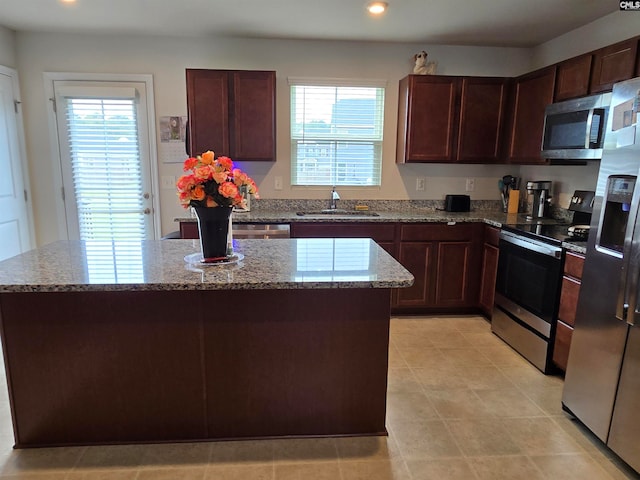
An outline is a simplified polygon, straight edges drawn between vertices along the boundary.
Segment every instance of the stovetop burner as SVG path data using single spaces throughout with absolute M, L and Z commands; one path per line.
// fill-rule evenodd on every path
M 578 236 L 570 236 L 569 231 L 570 223 L 559 223 L 555 224 L 530 222 L 526 224 L 506 224 L 502 226 L 503 229 L 527 237 L 543 241 L 552 245 L 561 245 L 563 241 L 576 242 L 586 241 L 586 236 L 582 238 Z

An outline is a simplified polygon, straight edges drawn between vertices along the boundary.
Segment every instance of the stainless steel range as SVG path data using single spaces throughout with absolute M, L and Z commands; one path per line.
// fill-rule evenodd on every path
M 492 318 L 492 331 L 543 372 L 548 374 L 552 367 L 552 353 L 560 295 L 564 257 L 562 242 L 566 240 L 577 241 L 576 237 L 571 237 L 569 233 L 570 224 L 559 223 L 548 219 L 538 219 L 538 221 L 526 222 L 519 224 L 503 225 L 499 243 L 499 256 L 494 307 Z M 577 191 L 573 197 L 569 209 L 574 211 L 574 221 L 585 223 L 585 215 L 589 213 L 593 192 Z M 585 231 L 578 229 L 583 236 Z

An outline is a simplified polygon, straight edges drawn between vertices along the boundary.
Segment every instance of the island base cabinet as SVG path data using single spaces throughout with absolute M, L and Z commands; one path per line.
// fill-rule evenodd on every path
M 386 391 L 389 337 L 390 289 L 342 289 L 9 293 L 0 294 L 0 315 L 5 362 L 15 437 L 17 447 L 132 443 L 300 436 L 385 435 Z

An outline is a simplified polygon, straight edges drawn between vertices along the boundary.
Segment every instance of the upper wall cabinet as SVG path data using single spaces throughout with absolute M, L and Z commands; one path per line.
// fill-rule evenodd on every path
M 409 75 L 400 81 L 397 150 L 396 163 L 416 163 L 420 162 L 445 163 L 457 162 L 466 163 L 489 163 L 498 161 L 500 135 L 504 112 L 506 85 L 506 78 L 488 78 L 416 75 Z
M 589 54 L 584 55 L 567 60 L 557 65 L 557 71 L 555 93 L 554 101 L 562 101 L 587 95 L 589 92 L 589 86 L 593 56 L 590 52 Z
M 211 149 L 218 155 L 226 155 L 235 160 L 264 161 L 275 161 L 275 71 L 242 71 L 186 69 L 187 89 L 187 102 L 189 123 L 188 142 L 190 155 L 196 155 Z
M 638 38 L 634 38 L 629 40 L 612 45 L 593 52 L 594 56 L 593 67 L 591 75 L 591 82 L 590 93 L 596 93 L 611 90 L 614 83 L 632 78 L 636 70 L 636 59 L 638 42 Z
M 553 102 L 556 71 L 556 65 L 521 76 L 515 79 L 512 94 L 512 105 L 509 142 L 507 155 L 509 163 L 531 164 L 546 163 L 541 156 L 541 141 L 543 133 L 545 108 L 549 104 Z

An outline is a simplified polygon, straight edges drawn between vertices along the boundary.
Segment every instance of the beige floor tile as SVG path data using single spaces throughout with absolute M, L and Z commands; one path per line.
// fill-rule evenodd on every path
M 475 332 L 463 331 L 462 334 L 472 345 L 478 348 L 485 347 L 500 347 L 505 345 L 503 341 L 496 335 L 489 331 Z
M 514 385 L 512 381 L 506 377 L 498 367 L 491 365 L 484 365 L 482 366 L 472 366 L 461 369 L 456 369 L 458 373 L 465 381 L 465 386 L 473 390 L 506 389 L 514 389 Z
M 471 419 L 492 416 L 491 412 L 474 391 L 465 388 L 463 389 L 434 390 L 427 392 L 427 396 L 440 416 L 447 419 L 457 419 L 464 418 Z
M 462 368 L 487 365 L 492 365 L 491 360 L 476 348 L 470 347 L 472 348 L 439 348 L 445 359 L 445 362 L 458 368 Z
M 408 366 L 400 352 L 393 342 L 390 342 L 389 348 L 388 365 L 390 367 L 394 367 L 403 368 Z
M 507 367 L 514 366 L 512 367 L 532 366 L 528 360 L 527 360 L 514 350 L 504 343 L 490 346 L 484 345 L 478 345 L 477 349 L 490 359 L 492 364 L 501 367 Z
M 534 463 L 527 456 L 499 456 L 495 457 L 483 457 L 468 459 L 480 480 L 545 480 L 544 475 L 539 471 Z
M 287 463 L 305 463 L 328 462 L 334 462 L 338 460 L 337 448 L 334 438 L 312 438 L 308 439 L 288 439 L 274 440 L 274 460 L 278 462 Z
M 370 436 L 366 437 L 347 437 L 335 439 L 338 454 L 340 461 L 358 461 L 381 460 L 389 460 L 401 458 L 400 450 L 395 439 L 391 436 Z
M 455 324 L 455 317 L 442 317 L 420 316 L 418 317 L 414 317 L 415 329 L 414 331 L 421 335 L 421 334 L 430 332 L 435 333 L 451 332 L 458 331 Z
M 401 349 L 414 347 L 415 348 L 433 348 L 434 344 L 431 342 L 430 338 L 433 333 L 421 335 L 407 332 L 408 333 L 401 333 L 395 334 L 391 337 L 393 343 L 397 348 Z
M 539 455 L 563 453 L 582 453 L 583 449 L 563 430 L 551 418 L 505 418 L 502 421 L 510 436 L 523 452 L 529 455 Z
M 87 447 L 77 464 L 77 468 L 93 468 L 97 469 L 112 468 L 128 468 L 137 467 L 141 464 L 145 449 L 149 446 L 146 445 L 116 445 L 112 446 L 95 446 Z
M 455 328 L 462 332 L 472 332 L 483 333 L 490 332 L 491 328 L 491 324 L 488 320 L 481 316 L 457 316 L 455 317 L 450 317 L 449 320 L 454 324 Z
M 404 392 L 422 392 L 422 386 L 415 376 L 411 369 L 408 367 L 403 368 L 391 367 L 388 370 L 388 380 L 387 391 L 399 393 Z
M 545 474 L 547 478 L 557 480 L 610 480 L 613 478 L 607 473 L 593 460 L 586 454 L 567 454 L 563 455 L 555 455 L 533 456 L 530 459 L 535 463 L 539 470 Z
M 477 478 L 468 461 L 463 458 L 453 458 L 449 459 L 426 460 L 416 461 L 407 461 L 407 465 L 413 480 L 473 480 Z
M 272 480 L 275 478 L 274 467 L 273 465 L 221 465 L 223 466 L 212 465 L 206 469 L 204 480 Z
M 257 440 L 253 441 L 249 440 L 246 441 L 212 442 L 211 447 L 210 463 L 218 465 L 223 464 L 254 464 L 269 463 L 273 462 L 274 456 L 274 452 L 277 441 L 273 440 Z
M 139 474 L 136 480 L 204 480 L 207 470 L 207 466 L 201 466 L 199 467 L 160 468 L 146 469 L 139 472 Z
M 428 368 L 435 369 L 442 365 L 445 361 L 445 357 L 438 348 L 407 347 L 400 350 L 400 354 L 408 366 L 412 368 Z
M 99 470 L 91 469 L 87 470 L 77 469 L 68 474 L 65 480 L 136 480 L 139 472 L 138 470 Z
M 5 480 L 66 480 L 68 476 L 64 473 L 56 472 L 35 473 L 31 472 L 25 472 L 21 473 L 8 475 L 0 475 L 0 479 Z
M 511 438 L 508 431 L 498 419 L 492 418 L 474 418 L 476 419 L 447 420 L 446 424 L 463 453 L 467 456 L 513 455 L 523 453 L 520 448 Z
M 604 446 L 602 442 L 583 425 L 570 415 L 564 412 L 560 415 L 552 418 L 553 421 L 579 445 L 580 445 L 582 449 L 589 453 L 595 453 L 600 451 Z
M 464 348 L 473 347 L 474 345 L 466 339 L 462 333 L 455 331 L 450 332 L 435 332 L 429 335 L 429 340 L 435 347 L 442 348 Z
M 562 377 L 554 375 L 544 375 L 538 369 L 528 362 L 525 361 L 519 365 L 499 365 L 500 370 L 515 384 L 520 387 L 529 388 L 537 388 L 562 387 L 564 383 Z
M 330 463 L 296 464 L 297 465 L 275 465 L 274 472 L 274 480 L 338 480 L 341 478 L 339 462 L 332 462 Z
M 546 416 L 545 412 L 521 392 L 514 388 L 509 389 L 502 388 L 490 390 L 478 390 L 475 392 L 480 398 L 489 412 L 498 417 L 523 417 L 521 416 L 535 417 Z
M 437 458 L 454 457 L 458 457 L 463 456 L 461 452 L 444 422 L 439 420 L 433 420 L 431 421 L 417 421 L 397 422 L 391 427 L 393 435 L 397 442 L 403 457 L 406 461 L 411 460 L 433 459 Z
M 563 389 L 562 385 L 555 386 L 541 387 L 527 386 L 521 385 L 520 390 L 532 400 L 535 404 L 549 415 L 562 415 L 562 393 Z
M 149 467 L 163 466 L 190 467 L 207 466 L 210 460 L 211 448 L 211 443 L 207 442 L 201 442 L 197 443 L 180 443 L 149 445 L 144 448 L 140 466 L 144 468 Z
M 340 465 L 342 480 L 410 480 L 411 476 L 403 460 L 398 459 L 393 461 L 386 460 L 364 461 L 360 462 L 356 461 L 341 462 Z
M 30 474 L 34 473 L 43 474 L 56 474 L 65 472 L 68 473 L 77 465 L 78 461 L 85 451 L 85 447 L 62 447 L 60 448 L 49 448 L 27 449 L 16 450 L 7 456 L 2 470 L 2 474 Z
M 415 420 L 417 421 L 435 419 L 439 418 L 438 413 L 425 393 L 419 392 L 409 392 L 397 393 L 391 392 L 387 394 L 387 419 L 392 425 L 397 421 Z

